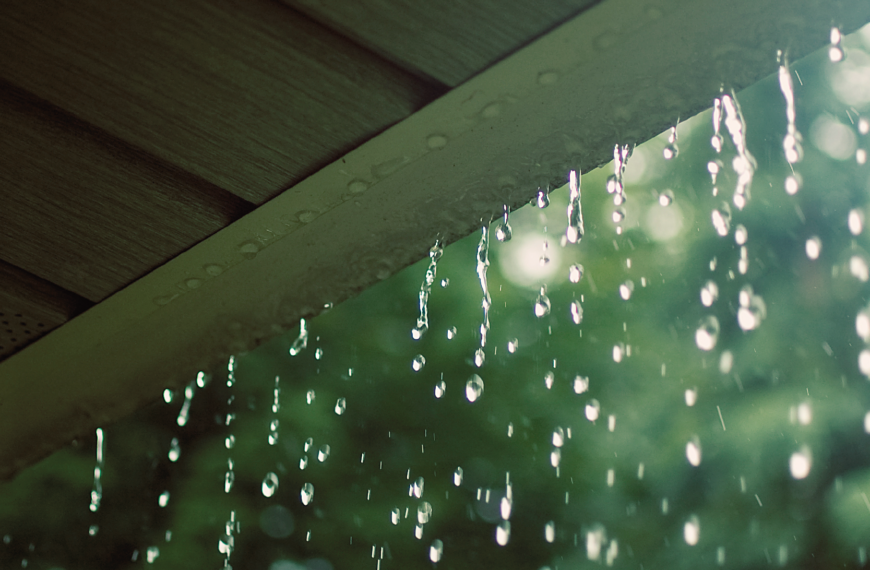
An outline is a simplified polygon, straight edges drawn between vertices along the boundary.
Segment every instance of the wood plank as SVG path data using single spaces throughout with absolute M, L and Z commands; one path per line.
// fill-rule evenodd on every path
M 0 83 L 0 218 L 0 258 L 62 288 L 95 302 L 103 299 L 250 211 L 254 207 L 240 198 L 131 147 L 10 86 Z
M 405 120 L 0 364 L 0 478 L 7 477 L 65 443 L 157 399 L 164 387 L 187 385 L 198 371 L 225 365 L 227 356 L 247 349 L 317 313 L 326 302 L 338 302 L 423 257 L 437 237 L 448 243 L 502 212 L 502 206 L 529 202 L 539 180 L 564 181 L 568 167 L 589 170 L 609 160 L 615 143 L 639 143 L 666 130 L 678 116 L 687 117 L 709 106 L 723 83 L 738 89 L 776 71 L 775 48 L 787 45 L 793 61 L 828 42 L 831 21 L 844 22 L 845 33 L 870 20 L 870 4 L 864 0 L 843 0 L 835 5 L 809 0 L 731 0 L 671 0 L 661 12 L 651 14 L 644 0 L 606 0 Z M 204 278 L 199 288 L 184 290 L 177 286 L 195 268 L 220 263 L 224 271 Z
M 6 0 L 0 13 L 0 77 L 142 149 L 255 203 L 262 203 L 435 98 L 440 92 L 277 2 L 267 0 L 129 0 L 122 2 L 101 0 Z
M 410 0 L 282 0 L 288 4 L 330 27 L 335 29 L 404 67 L 453 87 L 459 84 L 599 1 L 595 0 L 542 0 L 531 2 L 520 0 L 432 0 L 426 1 Z
M 0 361 L 81 313 L 94 304 L 85 299 L 0 260 Z

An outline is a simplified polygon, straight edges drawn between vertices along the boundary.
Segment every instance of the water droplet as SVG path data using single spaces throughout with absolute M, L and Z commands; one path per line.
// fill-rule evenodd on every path
M 97 525 L 90 525 L 88 532 L 89 536 L 95 536 L 99 531 L 99 526 Z
M 496 531 L 496 542 L 501 546 L 507 545 L 510 539 L 510 522 L 502 520 L 498 525 Z
M 401 519 L 401 513 L 400 508 L 396 507 L 392 509 L 390 516 L 391 523 L 394 525 L 398 525 Z
M 314 402 L 316 395 L 315 390 L 312 389 L 307 391 L 306 396 L 306 403 L 310 405 Z
M 429 558 L 431 562 L 436 563 L 440 561 L 442 557 L 443 553 L 444 546 L 442 541 L 436 538 L 432 543 L 429 550 Z
M 446 390 L 446 384 L 442 379 L 435 387 L 435 397 L 439 399 L 443 396 Z
M 148 564 L 153 564 L 155 560 L 159 557 L 160 553 L 158 546 L 152 546 L 147 548 L 146 553 L 146 557 L 145 559 Z
M 722 237 L 726 236 L 730 230 L 731 215 L 730 208 L 727 203 L 723 203 L 718 209 L 714 209 L 711 216 L 713 225 L 718 235 Z
M 437 134 L 432 134 L 427 139 L 427 145 L 429 149 L 434 150 L 439 150 L 445 147 L 448 142 L 447 137 Z
M 555 525 L 554 521 L 550 521 L 545 524 L 544 531 L 544 536 L 547 543 L 553 543 L 555 539 Z
M 634 290 L 634 283 L 632 280 L 628 280 L 619 285 L 619 296 L 625 301 L 629 300 Z
M 495 232 L 496 239 L 500 242 L 506 242 L 511 240 L 512 236 L 512 229 L 509 222 L 504 218 L 497 226 Z M 507 214 L 504 215 L 507 217 Z
M 658 200 L 659 204 L 663 207 L 667 207 L 671 205 L 675 198 L 673 190 L 669 189 L 666 189 L 659 195 Z
M 175 395 L 173 390 L 167 388 L 163 392 L 163 397 L 166 404 L 171 403 L 173 400 Z
M 466 398 L 472 403 L 479 399 L 483 392 L 484 388 L 484 383 L 481 377 L 474 373 L 468 380 L 466 384 Z
M 702 305 L 709 308 L 718 298 L 719 291 L 718 286 L 714 281 L 708 280 L 702 288 L 700 295 Z
M 620 224 L 625 218 L 625 210 L 622 208 L 618 208 L 613 211 L 612 216 L 612 221 L 616 224 Z
M 575 378 L 573 384 L 573 388 L 576 394 L 580 394 L 586 392 L 589 387 L 589 378 L 577 375 Z
M 581 180 L 579 171 L 572 170 L 569 174 L 569 204 L 567 208 L 567 214 L 568 222 L 565 236 L 568 242 L 573 243 L 579 242 L 582 238 L 585 232 L 581 206 Z
M 539 294 L 535 301 L 534 310 L 534 314 L 539 318 L 543 317 L 549 314 L 551 309 L 551 304 L 546 292 L 546 286 L 542 286 Z
M 792 454 L 789 461 L 789 466 L 790 472 L 793 478 L 798 480 L 806 478 L 809 474 L 811 470 L 811 456 L 809 448 L 804 445 L 800 450 Z
M 464 471 L 461 467 L 457 467 L 453 475 L 453 482 L 456 487 L 458 487 L 462 484 L 464 475 Z
M 679 148 L 677 144 L 677 126 L 672 126 L 669 132 L 668 139 L 668 144 L 664 147 L 663 151 L 663 155 L 666 160 L 670 160 L 676 157 L 679 153 Z
M 307 453 L 311 448 L 312 447 L 314 442 L 313 438 L 308 437 L 305 441 L 303 445 L 303 451 Z
M 230 459 L 228 462 L 229 467 L 225 474 L 225 488 L 224 486 L 225 493 L 229 493 L 231 491 L 235 481 L 235 474 L 233 468 L 232 460 Z
M 548 207 L 550 203 L 548 193 L 546 190 L 539 188 L 536 198 L 536 204 L 539 209 L 544 209 Z
M 806 240 L 805 249 L 807 257 L 811 260 L 815 260 L 819 257 L 821 250 L 822 244 L 820 238 L 817 236 L 813 236 Z
M 330 454 L 331 449 L 328 444 L 324 444 L 319 448 L 317 458 L 322 463 L 326 461 Z
M 693 514 L 684 525 L 683 534 L 685 542 L 692 547 L 698 543 L 700 536 L 700 525 L 698 517 Z
M 831 45 L 828 52 L 830 61 L 835 63 L 842 61 L 844 54 L 843 50 L 840 44 L 842 37 L 840 30 L 832 26 L 830 35 Z
M 606 535 L 604 527 L 599 524 L 595 524 L 592 529 L 587 532 L 586 539 L 587 558 L 590 560 L 598 560 L 600 557 L 601 548 L 606 541 Z
M 479 368 L 482 367 L 485 362 L 485 353 L 483 348 L 477 348 L 474 354 L 474 362 L 475 366 Z
M 269 445 L 275 445 L 277 442 L 279 436 L 278 432 L 279 424 L 279 419 L 273 419 L 270 423 L 270 432 L 268 436 L 268 441 Z
M 413 358 L 411 367 L 415 371 L 420 371 L 425 366 L 426 360 L 424 356 L 419 354 Z
M 457 331 L 456 327 L 449 327 L 447 331 L 446 335 L 449 340 L 451 340 L 455 338 L 457 333 Z
M 712 350 L 716 345 L 720 328 L 719 322 L 716 316 L 710 315 L 702 319 L 695 334 L 695 340 L 696 344 L 701 350 L 708 351 Z
M 799 191 L 800 187 L 800 182 L 799 178 L 795 175 L 791 175 L 786 178 L 784 184 L 784 189 L 788 195 L 795 195 Z
M 185 398 L 176 421 L 178 426 L 182 427 L 185 426 L 189 418 L 189 412 L 196 384 L 195 381 L 187 385 L 184 392 Z
M 684 395 L 685 402 L 688 407 L 694 406 L 697 401 L 697 389 L 694 388 L 690 389 L 686 389 Z
M 421 498 L 423 494 L 425 482 L 423 477 L 418 477 L 412 485 L 410 491 L 412 492 L 409 494 L 417 498 Z
M 307 345 L 309 334 L 307 328 L 307 324 L 305 319 L 300 319 L 300 323 L 299 325 L 300 329 L 298 337 L 294 341 L 288 351 L 291 356 L 295 356 L 305 349 Z
M 170 498 L 170 493 L 168 490 L 164 490 L 158 498 L 158 505 L 162 508 L 167 506 Z
M 558 426 L 554 431 L 552 435 L 552 444 L 556 447 L 562 447 L 564 443 L 564 429 Z
M 442 288 L 446 288 L 449 286 L 450 282 L 449 278 L 445 278 L 441 280 L 441 286 Z
M 747 242 L 748 236 L 748 232 L 745 226 L 738 224 L 735 229 L 735 242 L 739 245 L 743 245 Z
M 431 517 L 433 510 L 431 504 L 423 500 L 418 506 L 417 513 L 417 519 L 419 524 L 424 524 L 428 523 Z
M 626 353 L 625 345 L 623 343 L 619 343 L 613 346 L 612 355 L 614 362 L 618 363 L 622 361 Z
M 743 331 L 748 331 L 753 330 L 760 326 L 761 321 L 766 317 L 766 305 L 761 297 L 753 293 L 753 289 L 750 285 L 746 285 L 741 290 L 738 297 L 739 303 L 739 307 L 737 316 L 739 325 Z
M 569 267 L 569 271 L 568 275 L 570 283 L 579 283 L 584 276 L 584 269 L 583 265 L 579 264 L 574 264 Z
M 866 343 L 870 343 L 870 307 L 867 307 L 858 312 L 856 319 L 856 331 L 859 337 Z
M 304 457 L 300 458 L 299 467 L 300 470 L 304 470 L 307 468 L 309 460 L 308 456 L 302 456 Z
M 260 243 L 255 241 L 247 241 L 239 244 L 239 252 L 247 259 L 254 259 L 261 248 Z
M 225 446 L 227 449 L 231 449 L 234 447 L 235 443 L 235 437 L 232 433 L 225 438 Z
M 545 375 L 544 379 L 545 385 L 547 389 L 552 389 L 553 384 L 555 379 L 555 375 L 552 371 L 548 371 Z
M 702 457 L 700 442 L 696 436 L 686 444 L 686 456 L 688 461 L 692 466 L 696 467 L 700 465 Z
M 585 416 L 589 422 L 594 422 L 598 419 L 600 412 L 600 404 L 597 399 L 592 399 L 585 405 Z
M 173 438 L 170 444 L 170 448 L 168 453 L 168 457 L 171 462 L 175 462 L 179 459 L 180 453 L 180 446 L 178 438 Z
M 856 254 L 849 259 L 849 271 L 851 275 L 863 282 L 867 282 L 870 277 L 870 269 L 865 258 L 862 255 Z
M 346 410 L 346 398 L 338 398 L 336 402 L 334 410 L 336 415 L 340 416 L 344 414 Z
M 312 502 L 314 494 L 314 486 L 310 483 L 305 483 L 302 487 L 300 495 L 302 503 L 307 506 Z
M 517 352 L 518 347 L 518 343 L 519 345 L 518 339 L 514 338 L 510 340 L 509 340 L 507 344 L 507 348 L 508 352 L 512 354 Z
M 573 322 L 577 325 L 581 324 L 583 320 L 583 309 L 581 305 L 579 300 L 575 300 L 570 303 L 570 311 L 571 317 Z
M 273 472 L 266 473 L 267 474 L 262 482 L 261 489 L 263 495 L 268 498 L 273 496 L 277 490 L 279 485 L 279 481 L 277 475 Z

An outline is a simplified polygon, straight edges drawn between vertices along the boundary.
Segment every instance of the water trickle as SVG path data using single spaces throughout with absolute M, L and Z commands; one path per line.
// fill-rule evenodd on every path
M 426 361 L 425 357 L 421 354 L 417 354 L 412 360 L 411 366 L 414 371 L 418 371 L 422 370 L 425 365 Z
M 695 334 L 695 341 L 698 348 L 704 351 L 711 351 L 716 345 L 720 328 L 719 322 L 716 316 L 710 315 L 702 319 Z
M 788 68 L 788 63 L 784 59 L 781 52 L 779 52 L 779 57 L 782 61 L 778 72 L 780 89 L 786 102 L 787 131 L 783 141 L 783 149 L 786 160 L 790 165 L 800 162 L 803 156 L 802 139 L 801 135 L 795 125 L 796 114 L 795 109 L 795 101 L 793 85 L 790 72 Z
M 726 94 L 721 97 L 723 108 L 725 112 L 725 125 L 730 135 L 737 154 L 732 162 L 732 167 L 738 178 L 733 197 L 733 203 L 741 211 L 749 199 L 749 190 L 757 164 L 754 158 L 746 147 L 746 124 L 739 106 L 735 98 Z
M 443 551 L 444 547 L 443 542 L 439 539 L 435 539 L 430 546 L 429 551 L 429 558 L 431 562 L 436 563 L 440 561 L 443 555 Z
M 305 483 L 302 487 L 300 493 L 301 500 L 303 505 L 307 506 L 312 502 L 314 494 L 314 488 L 313 484 L 309 483 Z
M 512 236 L 512 229 L 509 220 L 509 211 L 507 206 L 505 204 L 503 218 L 496 227 L 495 232 L 496 239 L 500 242 L 506 242 L 511 240 Z
M 273 472 L 269 472 L 263 479 L 261 487 L 261 491 L 264 496 L 268 498 L 272 497 L 278 489 L 279 483 L 278 476 Z
M 334 410 L 335 414 L 340 416 L 344 414 L 346 410 L 346 398 L 338 398 L 336 402 Z
M 712 120 L 713 130 L 714 133 L 711 138 L 711 145 L 717 154 L 721 153 L 723 143 L 723 139 L 720 132 L 722 116 L 722 103 L 720 99 L 716 98 L 713 104 Z M 711 170 L 711 175 L 713 175 L 713 183 L 715 186 L 715 174 Z
M 535 301 L 534 308 L 534 313 L 536 317 L 540 318 L 549 314 L 551 309 L 551 304 L 546 292 L 547 289 L 545 285 L 540 287 L 540 291 Z
M 299 328 L 299 334 L 292 344 L 288 351 L 291 356 L 296 356 L 307 347 L 309 335 L 305 318 L 300 319 Z
M 182 427 L 187 424 L 189 417 L 189 412 L 196 385 L 195 381 L 187 385 L 184 392 L 185 396 L 181 409 L 177 418 L 177 425 Z
M 581 205 L 581 178 L 580 171 L 571 170 L 569 174 L 569 202 L 567 210 L 568 225 L 566 229 L 566 237 L 569 243 L 578 243 L 582 238 L 585 232 L 584 227 Z
M 429 250 L 430 262 L 424 277 L 418 296 L 418 302 L 419 314 L 417 319 L 415 328 L 412 329 L 412 338 L 419 340 L 425 334 L 429 327 L 428 308 L 428 302 L 432 286 L 435 283 L 437 271 L 437 262 L 443 254 L 443 248 L 438 241 Z
M 482 395 L 484 388 L 484 383 L 481 377 L 473 373 L 466 383 L 466 388 L 465 392 L 467 400 L 472 403 L 478 400 Z
M 676 157 L 679 153 L 679 148 L 677 142 L 677 125 L 671 127 L 668 136 L 668 143 L 663 150 L 663 155 L 666 160 L 670 160 Z
M 90 497 L 90 503 L 89 508 L 91 512 L 97 512 L 100 507 L 102 498 L 102 486 L 101 477 L 104 466 L 104 434 L 102 428 L 96 428 L 96 464 L 94 470 L 94 478 L 93 485 Z
M 483 318 L 480 327 L 480 346 L 481 352 L 485 347 L 487 338 L 487 334 L 490 328 L 490 321 L 489 314 L 492 302 L 487 283 L 487 271 L 490 264 L 488 256 L 489 244 L 488 233 L 488 229 L 485 225 L 481 230 L 481 235 L 476 254 L 476 270 L 483 295 L 481 305 L 483 309 Z
M 631 155 L 633 148 L 628 145 L 621 146 L 615 145 L 613 155 L 614 174 L 609 176 L 606 181 L 606 188 L 607 192 L 613 195 L 614 204 L 618 206 L 622 204 L 626 201 L 626 197 L 624 189 L 624 174 L 628 159 Z

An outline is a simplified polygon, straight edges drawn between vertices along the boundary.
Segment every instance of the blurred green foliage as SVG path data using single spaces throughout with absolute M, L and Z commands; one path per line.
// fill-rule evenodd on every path
M 680 154 L 669 162 L 662 157 L 666 134 L 635 149 L 627 168 L 624 231 L 618 236 L 605 183 L 610 167 L 581 175 L 586 232 L 580 244 L 563 244 L 567 191 L 554 191 L 548 209 L 531 206 L 510 215 L 514 239 L 502 244 L 490 236 L 488 283 L 493 302 L 483 367 L 472 361 L 480 342 L 482 292 L 475 263 L 480 234 L 449 245 L 439 262 L 429 301 L 430 328 L 420 341 L 410 337 L 418 315 L 417 300 L 428 258 L 310 322 L 307 348 L 294 357 L 287 355 L 295 336 L 278 338 L 237 360 L 234 387 L 227 386 L 227 371 L 213 371 L 209 386 L 195 389 L 187 426 L 176 425 L 184 393 L 106 428 L 103 506 L 95 514 L 88 510 L 95 442 L 81 441 L 27 470 L 0 490 L 0 564 L 4 568 L 123 568 L 147 565 L 147 548 L 158 547 L 154 568 L 219 568 L 227 559 L 217 548 L 234 511 L 232 567 L 277 570 L 430 568 L 436 538 L 444 546 L 437 568 L 567 569 L 599 565 L 633 568 L 863 567 L 870 538 L 870 452 L 865 415 L 870 407 L 870 387 L 857 362 L 865 344 L 856 332 L 856 315 L 868 303 L 866 231 L 849 232 L 848 217 L 866 215 L 870 169 L 854 157 L 868 143 L 857 125 L 861 110 L 834 97 L 835 67 L 822 51 L 794 65 L 798 131 L 804 134 L 804 159 L 794 166 L 804 184 L 793 197 L 782 186 L 791 169 L 782 154 L 786 112 L 776 76 L 737 94 L 747 126 L 747 147 L 758 161 L 748 205 L 741 211 L 731 201 L 737 177 L 730 167 L 736 151 L 728 136 L 720 156 L 711 147 L 711 111 L 678 125 Z M 763 300 L 767 314 L 755 331 L 738 325 L 741 292 L 747 284 Z M 830 143 L 818 117 L 853 133 L 849 157 L 831 157 Z M 712 351 L 697 347 L 698 324 L 714 315 L 720 326 Z M 732 218 L 726 237 L 716 234 L 710 212 L 728 207 Z M 847 39 L 847 57 L 870 51 L 866 33 Z M 485 390 L 474 403 L 466 397 L 466 382 L 479 373 Z M 551 312 L 538 318 L 532 308 L 545 284 Z M 718 298 L 707 308 L 699 294 L 709 280 L 717 284 Z M 273 497 L 264 496 L 261 483 L 271 471 L 280 483 Z M 707 163 L 720 158 L 722 166 L 715 197 Z M 822 248 L 817 260 L 808 258 L 805 242 L 816 236 Z M 576 284 L 567 280 L 571 264 L 583 264 L 585 276 Z M 580 300 L 583 323 L 573 323 L 569 304 Z M 739 224 L 746 230 L 745 255 L 734 238 Z M 223 492 L 230 458 L 235 479 L 230 493 Z M 182 451 L 176 463 L 167 457 L 173 437 Z M 305 506 L 299 492 L 309 482 L 315 491 Z M 269 445 L 270 423 L 277 418 L 278 443 Z M 280 380 L 279 410 L 272 411 L 276 375 Z M 505 545 L 498 544 L 498 526 L 511 528 Z M 420 371 L 411 368 L 417 354 L 426 358 Z M 157 503 L 164 490 L 171 495 L 165 508 Z M 340 397 L 347 403 L 343 414 L 334 411 Z M 673 204 L 658 204 L 671 191 Z M 804 458 L 810 471 L 800 479 Z

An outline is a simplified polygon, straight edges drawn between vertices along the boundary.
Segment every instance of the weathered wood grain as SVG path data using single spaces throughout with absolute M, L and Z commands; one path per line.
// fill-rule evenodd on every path
M 457 85 L 600 0 L 541 0 L 533 2 L 521 0 L 353 0 L 282 0 L 295 8 L 367 46 L 374 51 L 406 68 L 431 77 L 452 87 Z
M 0 77 L 148 152 L 197 175 L 258 205 L 435 99 L 440 91 L 276 1 L 265 0 L 141 0 L 109 1 L 5 0 L 0 15 Z
M 96 303 L 249 212 L 253 205 L 197 177 L 166 164 L 10 86 L 0 84 L 0 259 Z

